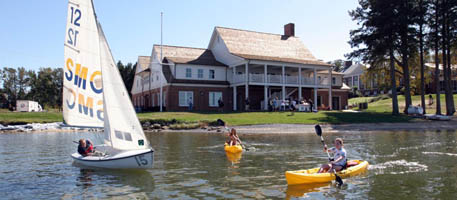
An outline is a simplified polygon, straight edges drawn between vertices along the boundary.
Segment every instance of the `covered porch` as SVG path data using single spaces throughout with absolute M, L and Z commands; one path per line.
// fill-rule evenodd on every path
M 249 104 L 249 110 L 268 110 L 269 100 L 276 99 L 281 101 L 292 100 L 309 100 L 313 102 L 318 102 L 318 98 L 317 90 L 321 88 L 325 88 L 329 91 L 328 96 L 331 110 L 332 93 L 331 95 L 332 73 L 331 68 L 327 66 L 276 63 L 270 62 L 261 62 L 252 61 L 231 67 L 228 71 L 228 78 L 231 84 L 233 91 L 233 110 L 246 110 L 246 105 Z M 318 71 L 322 72 L 324 70 L 328 70 L 328 75 L 324 77 L 319 75 Z M 318 106 L 314 103 L 312 108 L 317 110 Z

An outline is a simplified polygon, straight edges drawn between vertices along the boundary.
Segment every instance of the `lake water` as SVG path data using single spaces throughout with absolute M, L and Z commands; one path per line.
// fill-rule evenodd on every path
M 241 158 L 227 157 L 223 149 L 224 134 L 173 133 L 148 133 L 148 138 L 155 149 L 155 163 L 152 169 L 135 171 L 125 170 L 83 169 L 73 164 L 70 156 L 76 149 L 77 145 L 72 142 L 80 138 L 90 138 L 95 142 L 99 138 L 93 133 L 64 133 L 0 134 L 0 199 L 85 199 L 89 198 L 190 199 L 257 198 L 310 198 L 314 199 L 331 198 L 338 199 L 342 198 L 421 199 L 457 199 L 457 132 L 441 131 L 429 132 L 345 132 L 325 134 L 327 144 L 337 137 L 342 137 L 350 159 L 361 159 L 369 161 L 370 166 L 364 175 L 344 179 L 345 183 L 340 189 L 333 184 L 307 185 L 288 187 L 284 175 L 285 171 L 316 167 L 327 160 L 318 137 L 314 133 L 304 134 L 241 134 L 241 139 L 251 146 L 255 147 L 255 151 L 242 152 Z

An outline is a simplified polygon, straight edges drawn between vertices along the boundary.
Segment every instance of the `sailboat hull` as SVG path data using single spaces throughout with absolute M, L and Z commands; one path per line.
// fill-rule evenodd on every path
M 152 168 L 153 164 L 154 156 L 154 149 L 144 149 L 142 150 L 135 150 L 125 151 L 118 153 L 114 155 L 102 156 L 103 157 L 95 156 L 88 156 L 84 157 L 77 153 L 73 153 L 71 156 L 76 164 L 80 164 L 85 166 L 102 168 L 119 169 L 137 169 Z

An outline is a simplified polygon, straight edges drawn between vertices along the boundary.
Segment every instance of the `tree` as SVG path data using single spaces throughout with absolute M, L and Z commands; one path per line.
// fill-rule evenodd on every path
M 17 81 L 17 70 L 13 68 L 10 68 L 6 67 L 2 70 L 2 74 L 3 90 L 7 97 L 9 107 L 15 107 L 16 102 L 18 94 Z
M 18 91 L 17 94 L 17 99 L 25 99 L 28 86 L 28 83 L 29 79 L 27 75 L 27 73 L 24 67 L 19 67 L 17 71 L 17 83 L 16 81 Z
M 333 61 L 331 61 L 327 63 L 331 64 L 333 72 L 334 71 L 339 72 L 343 70 L 343 67 L 342 69 L 344 62 L 342 59 L 338 59 Z
M 131 91 L 133 84 L 135 74 L 136 70 L 137 63 L 136 62 L 133 66 L 132 63 L 128 63 L 127 65 L 123 65 L 121 61 L 118 61 L 117 66 L 118 68 L 124 83 L 127 90 L 131 98 Z
M 424 60 L 424 28 L 426 23 L 425 18 L 428 8 L 428 1 L 424 2 L 424 0 L 419 0 L 417 8 L 417 12 L 418 16 L 417 23 L 419 29 L 418 33 L 419 41 L 420 64 L 420 78 L 421 104 L 423 111 L 424 115 L 426 113 L 425 94 L 425 80 L 424 73 L 425 69 Z
M 454 114 L 456 110 L 454 104 L 452 88 L 452 79 L 451 56 L 451 45 L 453 44 L 455 45 L 457 41 L 455 38 L 457 36 L 456 31 L 457 27 L 456 22 L 457 24 L 457 16 L 456 12 L 457 8 L 457 2 L 454 0 L 442 0 L 441 4 L 442 24 L 442 48 L 443 64 L 445 87 L 446 110 L 446 114 L 450 116 Z
M 352 48 L 358 48 L 346 56 L 350 58 L 359 57 L 365 62 L 375 66 L 380 63 L 390 61 L 390 73 L 392 97 L 392 115 L 399 115 L 398 107 L 397 90 L 395 76 L 396 72 L 395 65 L 395 50 L 399 37 L 397 33 L 398 27 L 398 14 L 397 1 L 393 0 L 360 0 L 359 5 L 356 9 L 349 12 L 349 14 L 352 18 L 361 27 L 350 32 L 351 38 L 349 42 Z

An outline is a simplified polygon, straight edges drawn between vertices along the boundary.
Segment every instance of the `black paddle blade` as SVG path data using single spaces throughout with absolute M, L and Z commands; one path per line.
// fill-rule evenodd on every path
M 315 125 L 315 131 L 318 136 L 321 136 L 322 134 L 322 130 L 319 124 Z
M 341 177 L 335 174 L 335 179 L 339 186 L 343 185 L 343 181 Z

